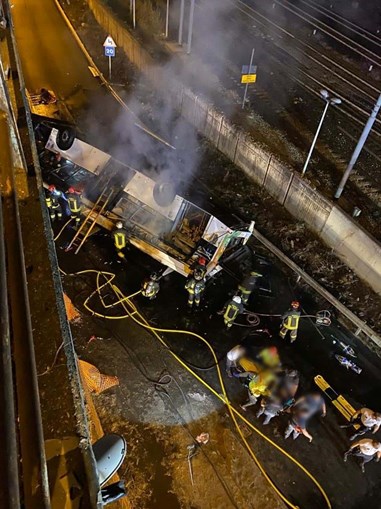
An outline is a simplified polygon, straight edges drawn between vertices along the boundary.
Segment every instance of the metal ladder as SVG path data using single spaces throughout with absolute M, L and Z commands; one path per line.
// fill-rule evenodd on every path
M 107 194 L 106 190 L 105 188 L 87 215 L 85 219 L 78 230 L 75 235 L 66 249 L 66 251 L 75 248 L 75 254 L 77 254 L 91 233 L 97 222 L 98 217 L 103 213 L 113 193 L 113 189 Z

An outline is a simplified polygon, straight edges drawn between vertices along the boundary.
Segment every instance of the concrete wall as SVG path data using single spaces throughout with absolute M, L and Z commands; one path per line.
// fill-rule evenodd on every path
M 87 0 L 92 12 L 99 23 L 114 39 L 119 47 L 123 48 L 131 62 L 155 83 L 153 84 L 172 98 L 173 104 L 189 122 L 217 148 L 239 167 L 255 183 L 262 186 L 294 216 L 299 220 L 303 220 L 311 229 L 319 235 L 336 254 L 377 292 L 381 294 L 381 245 L 362 229 L 347 215 L 301 179 L 299 174 L 279 161 L 221 113 L 215 110 L 204 98 L 198 97 L 177 80 L 169 75 L 168 71 L 155 65 L 152 57 L 133 37 L 124 25 L 102 4 L 102 0 Z

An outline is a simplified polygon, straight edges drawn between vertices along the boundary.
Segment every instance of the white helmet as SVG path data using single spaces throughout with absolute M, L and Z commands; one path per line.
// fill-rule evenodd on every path
M 122 221 L 117 221 L 116 226 L 117 229 L 121 229 L 123 228 L 123 224 Z
M 241 302 L 241 297 L 237 295 L 235 295 L 232 300 L 237 303 L 240 304 Z
M 238 360 L 239 359 L 244 356 L 245 352 L 245 348 L 240 345 L 237 345 L 227 353 L 227 358 L 231 361 L 233 362 Z

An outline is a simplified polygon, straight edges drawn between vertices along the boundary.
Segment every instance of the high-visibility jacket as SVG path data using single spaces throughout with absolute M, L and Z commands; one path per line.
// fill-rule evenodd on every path
M 256 282 L 259 276 L 249 275 L 242 282 L 239 286 L 238 289 L 244 294 L 251 294 L 256 286 Z
M 49 192 L 49 193 L 46 197 L 45 201 L 48 208 L 57 209 L 60 205 L 58 200 L 58 196 L 56 194 Z
M 118 229 L 113 232 L 114 242 L 115 245 L 117 249 L 123 249 L 126 247 L 127 243 L 127 236 L 126 231 L 121 229 Z
M 71 213 L 77 213 L 81 211 L 81 200 L 79 195 L 70 193 L 68 196 L 68 202 L 69 208 Z
M 197 280 L 193 278 L 189 278 L 191 279 L 188 279 L 185 285 L 185 289 L 191 294 L 196 294 L 196 295 L 200 294 L 204 291 L 205 287 L 205 282 L 202 280 Z
M 267 371 L 262 371 L 258 374 L 254 376 L 252 380 L 249 383 L 249 390 L 253 395 L 257 397 L 262 395 L 263 396 L 269 395 L 270 391 L 269 390 L 269 385 L 274 381 L 275 377 L 274 373 L 270 370 L 265 370 Z
M 230 301 L 226 308 L 226 310 L 224 314 L 224 319 L 228 321 L 234 321 L 237 315 L 243 311 L 243 305 L 235 302 L 234 301 Z
M 300 311 L 292 310 L 288 310 L 282 317 L 283 321 L 282 323 L 283 327 L 284 327 L 289 330 L 294 330 L 298 329 L 299 322 L 301 313 Z
M 149 298 L 154 297 L 158 292 L 160 288 L 159 283 L 155 281 L 150 280 L 146 280 L 143 284 L 142 292 L 144 296 L 148 297 Z

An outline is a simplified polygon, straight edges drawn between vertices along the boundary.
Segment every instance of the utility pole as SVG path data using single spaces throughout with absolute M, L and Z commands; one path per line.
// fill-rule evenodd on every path
M 132 15 L 133 23 L 133 27 L 135 30 L 136 26 L 136 0 L 132 0 L 132 4 L 133 10 Z
M 246 83 L 245 88 L 243 100 L 242 105 L 242 109 L 246 108 L 245 107 L 246 100 L 248 88 L 249 83 Z M 254 56 L 255 48 L 253 48 L 251 54 L 250 62 L 248 72 L 247 74 L 251 74 L 251 70 Z
M 169 0 L 167 0 L 166 7 L 166 15 L 165 32 L 165 38 L 168 39 L 169 31 Z
M 194 14 L 195 4 L 195 0 L 191 0 L 190 10 L 189 17 L 188 33 L 187 52 L 188 56 L 191 52 L 191 46 L 192 40 L 193 26 Z
M 375 121 L 379 110 L 381 106 L 381 93 L 371 113 L 365 126 L 355 149 L 353 153 L 350 161 L 346 169 L 338 187 L 335 194 L 336 199 L 340 198 L 350 174 L 351 173 L 365 143 Z
M 182 45 L 183 33 L 184 15 L 185 9 L 185 0 L 181 0 L 180 9 L 179 29 L 178 36 L 178 44 L 181 45 Z
M 325 117 L 328 110 L 329 105 L 334 104 L 340 104 L 342 99 L 336 98 L 330 98 L 328 91 L 323 89 L 324 90 L 320 90 L 320 94 L 326 102 L 326 104 L 321 117 L 318 127 L 313 140 L 306 160 L 302 172 L 302 178 L 306 171 L 313 151 L 319 134 Z

